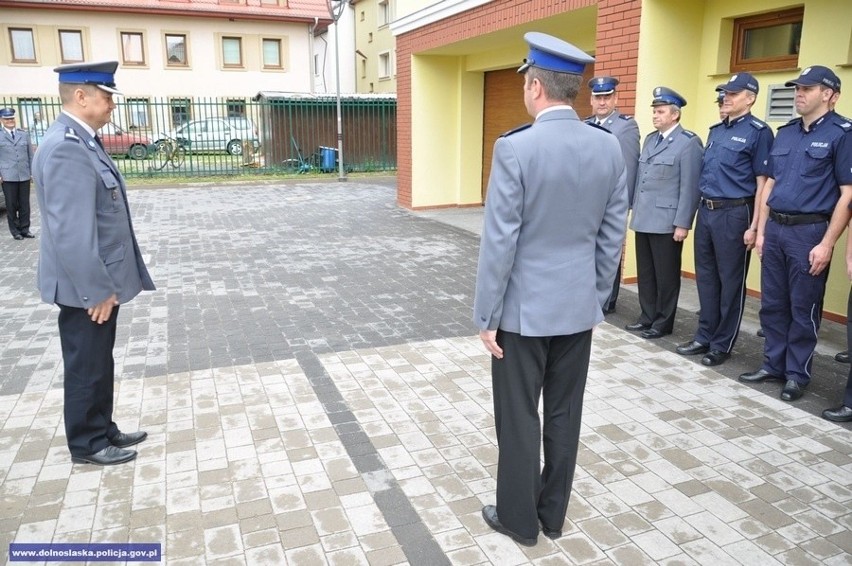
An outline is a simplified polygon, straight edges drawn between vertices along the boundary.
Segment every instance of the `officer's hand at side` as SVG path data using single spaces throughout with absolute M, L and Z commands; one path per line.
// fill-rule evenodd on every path
M 754 249 L 757 236 L 756 230 L 748 229 L 743 233 L 743 242 L 747 250 Z
M 809 273 L 813 276 L 819 275 L 827 266 L 831 259 L 832 253 L 832 247 L 821 243 L 810 250 L 809 257 L 810 268 Z
M 685 228 L 676 227 L 673 235 L 673 240 L 677 242 L 681 242 L 685 240 L 688 234 L 689 230 Z
M 108 320 L 114 307 L 119 304 L 117 297 L 114 293 L 113 295 L 104 301 L 88 309 L 87 312 L 91 318 L 92 321 L 98 324 L 102 324 Z
M 761 259 L 763 254 L 764 240 L 764 235 L 758 234 L 755 239 L 755 250 Z
M 498 359 L 503 359 L 503 351 L 497 343 L 496 340 L 497 330 L 484 330 L 480 332 L 480 338 L 485 346 L 486 350 L 492 355 Z

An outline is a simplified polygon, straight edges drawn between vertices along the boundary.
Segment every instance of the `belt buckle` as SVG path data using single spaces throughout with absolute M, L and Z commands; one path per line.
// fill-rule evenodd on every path
M 713 201 L 709 199 L 705 199 L 705 203 L 706 207 L 710 210 L 714 210 L 715 208 L 714 203 Z

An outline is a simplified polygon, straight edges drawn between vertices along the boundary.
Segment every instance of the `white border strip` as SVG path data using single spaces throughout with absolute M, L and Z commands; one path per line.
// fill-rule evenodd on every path
M 390 30 L 395 37 L 448 18 L 458 14 L 491 2 L 492 0 L 441 0 L 441 1 L 414 12 L 395 21 L 390 24 Z

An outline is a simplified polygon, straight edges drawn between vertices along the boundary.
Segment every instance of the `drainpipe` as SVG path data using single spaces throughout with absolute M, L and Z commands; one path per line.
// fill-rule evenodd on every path
M 316 91 L 314 61 L 314 32 L 318 25 L 318 17 L 314 17 L 314 22 L 309 29 L 309 65 L 310 87 L 310 93 L 315 95 Z

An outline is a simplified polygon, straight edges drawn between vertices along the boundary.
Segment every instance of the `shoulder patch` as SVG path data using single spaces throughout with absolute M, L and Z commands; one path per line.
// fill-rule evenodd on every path
M 633 118 L 632 116 L 621 114 L 619 114 L 619 118 L 626 121 L 632 120 Z
M 524 130 L 527 129 L 532 126 L 532 123 L 528 123 L 523 125 L 506 132 L 500 135 L 502 136 L 499 137 L 506 137 L 516 133 Z
M 756 119 L 751 119 L 749 123 L 755 128 L 759 130 L 761 130 L 767 127 L 768 126 L 764 123 Z
M 65 136 L 64 136 L 66 140 L 71 140 L 79 142 L 81 140 L 80 139 L 72 127 L 66 127 L 65 134 Z
M 835 118 L 834 123 L 846 131 L 852 131 L 852 122 L 847 118 L 843 116 L 838 114 Z
M 593 122 L 586 122 L 586 124 L 590 126 L 605 132 L 611 134 L 610 130 L 609 130 L 604 127 Z
M 696 137 L 696 134 L 688 130 L 684 129 L 683 129 L 681 133 L 687 137 L 690 138 Z

